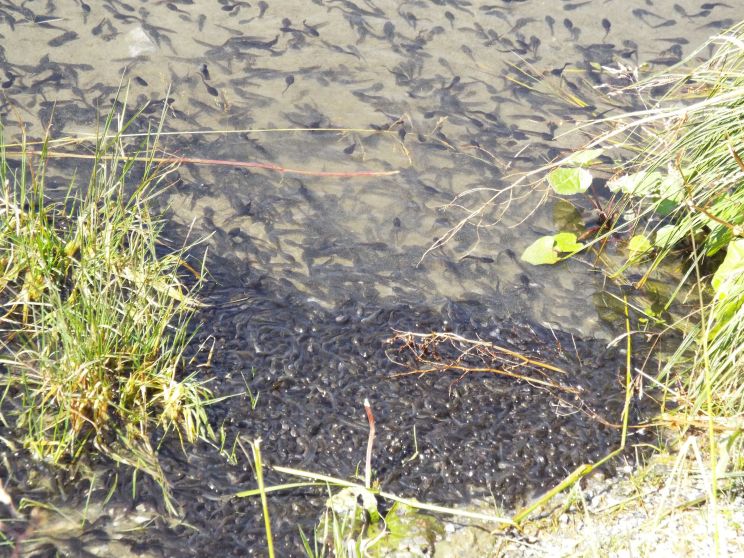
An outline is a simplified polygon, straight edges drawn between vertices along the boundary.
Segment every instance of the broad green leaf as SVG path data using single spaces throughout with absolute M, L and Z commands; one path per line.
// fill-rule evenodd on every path
M 571 165 L 584 166 L 594 161 L 604 153 L 604 149 L 600 148 L 590 149 L 578 151 L 573 153 L 564 159 L 562 162 L 567 165 Z
M 679 226 L 675 225 L 664 225 L 656 231 L 654 246 L 662 248 L 670 247 L 680 240 L 683 234 Z
M 561 167 L 555 169 L 548 174 L 547 178 L 548 182 L 555 192 L 561 195 L 571 195 L 584 192 L 588 189 L 592 182 L 593 178 L 591 174 L 588 170 L 581 168 L 567 168 Z
M 521 259 L 526 262 L 535 265 L 554 264 L 559 261 L 558 253 L 554 247 L 555 241 L 554 236 L 544 236 L 539 238 L 528 247 L 525 250 L 522 254 Z
M 658 185 L 663 176 L 658 172 L 647 172 L 643 171 L 636 173 L 627 175 L 623 175 L 607 182 L 608 189 L 614 193 L 619 192 L 627 194 L 631 194 L 639 197 L 652 195 L 656 192 Z
M 584 249 L 584 244 L 577 242 L 577 238 L 574 233 L 566 232 L 562 232 L 555 235 L 541 237 L 531 244 L 522 254 L 521 259 L 533 265 L 555 264 L 560 260 L 559 253 L 566 252 L 574 253 Z
M 662 178 L 658 186 L 658 193 L 660 198 L 673 201 L 678 203 L 683 201 L 686 196 L 685 188 L 684 187 L 685 183 L 684 178 L 680 172 L 680 171 L 675 168 L 670 168 L 667 175 Z
M 652 244 L 646 236 L 642 235 L 636 235 L 631 238 L 628 244 L 629 256 L 630 259 L 635 259 L 641 256 L 652 249 Z
M 719 299 L 723 299 L 732 294 L 737 290 L 742 289 L 742 277 L 744 277 L 744 238 L 729 242 L 727 250 L 726 256 L 715 273 L 712 280 L 712 284 Z
M 665 217 L 671 215 L 675 210 L 679 208 L 679 203 L 669 199 L 660 199 L 656 204 L 655 210 L 660 216 Z
M 730 229 L 723 226 L 718 226 L 711 230 L 707 237 L 705 238 L 706 256 L 712 256 L 722 249 L 728 246 L 733 237 L 733 233 Z
M 744 220 L 744 207 L 741 201 L 727 194 L 720 197 L 708 207 L 707 212 L 724 222 L 734 226 L 741 225 Z M 705 241 L 706 251 L 706 255 L 712 255 L 728 245 L 730 241 L 734 236 L 732 232 L 731 228 L 709 217 L 704 213 L 700 212 L 700 216 L 705 225 L 710 231 Z
M 567 199 L 561 198 L 557 198 L 553 205 L 552 212 L 553 222 L 557 229 L 564 230 L 583 231 L 585 227 L 581 214 L 575 206 Z
M 561 232 L 554 236 L 555 249 L 559 252 L 577 252 L 583 249 L 584 245 L 577 241 L 577 237 L 574 233 L 566 232 Z

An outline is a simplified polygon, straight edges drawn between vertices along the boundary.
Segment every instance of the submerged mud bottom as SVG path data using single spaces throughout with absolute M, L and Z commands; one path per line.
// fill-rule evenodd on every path
M 445 303 L 441 310 L 378 301 L 351 301 L 334 310 L 321 309 L 302 295 L 253 275 L 249 269 L 227 273 L 225 265 L 208 287 L 204 323 L 196 339 L 213 348 L 211 367 L 201 371 L 215 378 L 210 385 L 218 397 L 237 394 L 210 407 L 212 424 L 225 432 L 223 452 L 206 444 L 183 453 L 173 435 L 160 449 L 162 463 L 184 515 L 182 523 L 164 517 L 126 530 L 126 536 L 115 533 L 147 510 L 161 510 L 159 488 L 140 476 L 135 497 L 125 474 L 110 504 L 117 511 L 89 515 L 82 533 L 42 544 L 30 555 L 43 556 L 54 547 L 88 549 L 110 549 L 106 538 L 116 538 L 135 555 L 169 556 L 265 554 L 264 528 L 258 499 L 228 498 L 234 493 L 256 486 L 251 463 L 234 443 L 237 436 L 246 442 L 261 437 L 264 462 L 347 478 L 362 470 L 368 430 L 363 404 L 364 397 L 370 399 L 378 426 L 372 463 L 375 476 L 386 491 L 441 504 L 463 505 L 476 497 L 511 509 L 556 483 L 580 464 L 598 460 L 618 445 L 621 433 L 588 415 L 595 413 L 618 423 L 623 404 L 624 355 L 599 341 L 581 340 L 534 325 L 516 323 L 499 317 L 498 310 L 473 301 Z M 391 378 L 403 369 L 389 360 L 385 342 L 395 331 L 450 331 L 471 338 L 481 338 L 568 370 L 566 385 L 583 388 L 580 398 L 492 374 L 441 373 Z M 301 489 L 271 494 L 269 502 L 276 545 L 281 556 L 302 555 L 298 525 L 308 534 L 320 516 L 327 494 L 320 489 Z M 16 459 L 8 489 L 15 498 L 27 495 L 65 509 L 84 509 L 88 497 L 95 506 L 106 496 L 111 471 L 90 494 L 86 482 L 76 488 L 28 478 L 27 466 Z M 295 480 L 267 472 L 268 485 Z M 39 524 L 31 537 L 43 538 L 44 526 Z M 632 409 L 637 421 L 640 409 Z

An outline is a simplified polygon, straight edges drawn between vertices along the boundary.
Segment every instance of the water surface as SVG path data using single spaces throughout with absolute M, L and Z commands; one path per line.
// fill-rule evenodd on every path
M 263 438 L 267 461 L 350 477 L 363 457 L 366 429 L 361 400 L 370 397 L 379 423 L 375 470 L 386 489 L 450 504 L 485 495 L 507 508 L 549 485 L 580 463 L 601 457 L 618 442 L 617 432 L 580 412 L 563 412 L 553 396 L 526 384 L 477 376 L 388 379 L 398 369 L 387 360 L 385 340 L 394 329 L 449 330 L 506 344 L 572 370 L 571 382 L 587 389 L 586 406 L 616 418 L 622 398 L 617 379 L 624 357 L 605 345 L 617 332 L 602 317 L 603 277 L 579 261 L 547 269 L 525 265 L 517 257 L 536 237 L 557 231 L 563 224 L 553 201 L 539 207 L 542 194 L 522 187 L 498 198 L 511 202 L 481 215 L 441 248 L 425 252 L 482 201 L 513 184 L 515 173 L 536 167 L 583 143 L 582 135 L 560 136 L 577 123 L 638 105 L 637 98 L 606 98 L 606 84 L 627 84 L 627 79 L 602 68 L 668 67 L 710 35 L 735 22 L 736 10 L 720 2 L 707 9 L 692 1 L 416 1 L 146 2 L 51 1 L 0 4 L 0 65 L 5 77 L 0 112 L 12 138 L 21 122 L 30 137 L 89 135 L 117 98 L 145 111 L 133 129 L 144 131 L 166 113 L 162 146 L 175 156 L 268 163 L 308 171 L 397 171 L 391 176 L 337 178 L 209 165 L 182 165 L 165 196 L 173 238 L 208 236 L 211 277 L 205 295 L 210 304 L 199 339 L 214 343 L 213 386 L 219 396 L 251 390 L 261 395 L 254 411 L 245 395 L 213 407 L 215 425 L 224 425 L 229 447 L 237 435 Z M 174 442 L 162 448 L 163 459 L 185 513 L 186 525 L 161 518 L 140 533 L 115 519 L 160 509 L 157 490 L 144 483 L 134 503 L 125 481 L 115 497 L 119 511 L 101 512 L 85 532 L 56 537 L 56 547 L 112 550 L 111 536 L 135 555 L 263 554 L 262 527 L 256 502 L 223 498 L 255 482 L 244 456 L 233 465 L 208 445 L 184 456 Z M 297 524 L 312 526 L 324 497 L 309 491 L 272 500 L 277 538 L 287 556 L 297 552 Z M 74 509 L 82 504 L 78 493 L 27 478 L 26 465 L 12 468 L 12 486 Z M 51 182 L 65 188 L 71 173 L 67 163 L 54 168 Z M 414 451 L 413 427 L 421 456 L 403 463 Z

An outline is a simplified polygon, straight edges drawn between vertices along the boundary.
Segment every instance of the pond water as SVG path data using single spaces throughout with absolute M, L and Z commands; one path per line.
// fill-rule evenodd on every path
M 212 387 L 219 396 L 245 392 L 246 383 L 260 396 L 254 410 L 247 395 L 232 398 L 212 407 L 214 425 L 226 427 L 227 440 L 264 438 L 265 461 L 348 478 L 363 459 L 367 428 L 361 400 L 370 398 L 379 424 L 373 467 L 386 490 L 437 502 L 461 504 L 471 497 L 492 497 L 498 505 L 512 506 L 559 479 L 579 463 L 602 456 L 617 443 L 618 433 L 579 412 L 563 412 L 553 396 L 527 384 L 473 375 L 395 379 L 384 341 L 394 330 L 449 331 L 499 342 L 571 370 L 571 383 L 585 388 L 584 404 L 616 420 L 623 398 L 616 379 L 625 357 L 605 345 L 617 332 L 603 318 L 603 277 L 579 261 L 544 270 L 522 263 L 517 256 L 536 238 L 560 229 L 562 209 L 528 188 L 507 189 L 519 171 L 530 170 L 582 143 L 580 135 L 560 136 L 577 123 L 637 104 L 635 98 L 607 98 L 605 84 L 623 84 L 624 78 L 600 67 L 659 68 L 673 64 L 706 38 L 732 24 L 739 13 L 728 4 L 680 1 L 430 0 L 396 1 L 346 0 L 95 2 L 50 0 L 0 4 L 1 115 L 11 139 L 22 122 L 29 137 L 84 135 L 95 131 L 98 113 L 109 111 L 123 82 L 130 110 L 148 105 L 135 127 L 142 132 L 166 111 L 162 146 L 177 157 L 267 163 L 311 174 L 185 163 L 165 196 L 172 235 L 208 236 L 210 280 L 204 294 L 209 303 L 198 339 L 215 343 Z M 57 529 L 39 555 L 53 548 L 154 556 L 265 553 L 258 502 L 224 497 L 255 485 L 250 467 L 242 454 L 235 465 L 206 445 L 183 455 L 173 440 L 162 447 L 163 461 L 185 515 L 183 523 L 159 516 L 158 491 L 143 481 L 134 502 L 126 480 L 115 494 L 111 510 L 94 513 L 83 533 L 44 519 Z M 4 464 L 10 492 L 52 502 L 63 509 L 79 509 L 89 493 L 44 477 L 17 454 Z M 275 532 L 284 556 L 299 553 L 297 525 L 309 530 L 322 507 L 324 495 L 308 491 L 271 498 Z M 465 226 L 446 245 L 426 251 L 487 199 L 496 195 L 496 205 Z M 60 165 L 51 183 L 66 187 L 71 169 Z M 143 530 L 132 528 L 131 514 L 157 518 Z M 106 496 L 105 478 L 90 494 L 94 503 Z M 351 173 L 344 177 L 318 176 L 318 171 Z

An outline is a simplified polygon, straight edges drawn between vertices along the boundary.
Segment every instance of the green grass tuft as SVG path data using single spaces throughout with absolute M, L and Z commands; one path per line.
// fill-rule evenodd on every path
M 674 71 L 639 83 L 634 90 L 641 95 L 662 86 L 668 90 L 648 111 L 614 119 L 615 128 L 595 144 L 629 134 L 627 143 L 642 147 L 641 153 L 623 166 L 621 173 L 659 173 L 662 180 L 656 188 L 626 194 L 626 204 L 633 209 L 636 218 L 620 227 L 625 230 L 634 229 L 653 241 L 656 249 L 655 256 L 646 274 L 647 278 L 672 251 L 681 248 L 689 254 L 689 267 L 684 277 L 691 277 L 696 284 L 691 296 L 698 308 L 679 348 L 667 359 L 662 371 L 662 379 L 682 397 L 678 400 L 688 414 L 715 417 L 735 417 L 744 413 L 744 244 L 744 66 L 744 21 L 724 34 L 712 38 Z M 690 69 L 690 60 L 709 49 L 716 49 L 708 61 Z
M 174 167 L 154 164 L 156 134 L 143 140 L 136 155 L 126 156 L 121 136 L 129 124 L 110 115 L 97 142 L 87 187 L 79 189 L 73 179 L 65 199 L 52 202 L 45 193 L 46 147 L 35 153 L 24 145 L 13 165 L 0 137 L 0 299 L 3 305 L 0 321 L 1 360 L 0 379 L 6 386 L 3 407 L 15 418 L 27 448 L 37 457 L 63 466 L 75 463 L 93 451 L 151 474 L 162 485 L 166 484 L 151 445 L 154 433 L 176 431 L 183 444 L 211 434 L 204 407 L 211 393 L 194 374 L 186 374 L 184 354 L 192 334 L 188 324 L 199 305 L 195 295 L 200 283 L 198 272 L 193 287 L 184 285 L 186 246 L 166 254 L 160 239 L 164 221 L 152 213 L 151 202 Z M 111 131 L 118 122 L 118 134 Z

